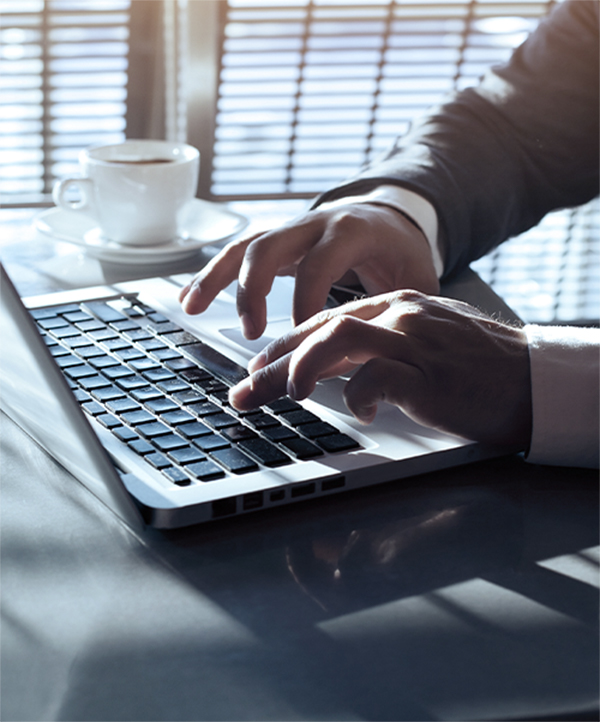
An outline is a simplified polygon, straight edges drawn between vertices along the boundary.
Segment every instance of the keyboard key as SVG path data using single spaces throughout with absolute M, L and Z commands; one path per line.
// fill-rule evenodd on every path
M 147 385 L 131 391 L 131 396 L 142 403 L 145 403 L 152 399 L 161 398 L 164 394 L 153 386 Z
M 115 399 L 123 398 L 124 394 L 121 390 L 114 386 L 110 385 L 102 388 L 94 389 L 91 393 L 93 397 L 97 400 L 102 403 L 106 403 Z
M 197 403 L 187 404 L 187 409 L 199 417 L 204 418 L 212 414 L 216 414 L 221 412 L 221 408 L 215 404 L 207 400 Z
M 142 439 L 136 439 L 129 442 L 128 445 L 131 448 L 138 454 L 143 456 L 154 452 L 155 450 L 153 446 L 148 442 Z
M 320 421 L 304 424 L 296 426 L 296 429 L 305 436 L 310 439 L 316 439 L 320 437 L 338 433 L 338 429 L 326 422 Z
M 64 354 L 56 358 L 56 362 L 59 367 L 63 370 L 70 366 L 77 366 L 81 365 L 81 359 L 67 351 L 65 356 Z
M 160 350 L 167 350 L 171 351 L 167 345 L 158 339 L 157 339 L 152 336 L 148 339 L 143 339 L 138 342 L 141 347 L 148 352 Z
M 162 452 L 169 452 L 176 449 L 180 449 L 189 446 L 189 442 L 175 434 L 167 434 L 167 435 L 155 437 L 153 440 L 154 445 Z
M 77 401 L 81 404 L 91 400 L 90 396 L 85 392 L 82 390 L 78 388 L 72 390 L 73 394 Z
M 179 392 L 174 392 L 173 395 L 176 400 L 180 403 L 184 405 L 197 402 L 204 401 L 205 399 L 204 395 L 188 386 L 188 388 Z
M 111 429 L 122 426 L 121 421 L 113 415 L 108 413 L 104 413 L 96 417 L 101 424 L 107 428 Z
M 169 457 L 179 464 L 184 465 L 202 461 L 206 459 L 205 455 L 198 449 L 190 446 L 187 446 L 182 448 L 176 448 L 169 452 Z
M 136 327 L 129 330 L 118 329 L 123 332 L 123 336 L 128 339 L 134 342 L 139 342 L 150 339 L 153 339 L 153 336 L 147 330 L 141 329 L 136 323 Z
M 179 357 L 181 358 L 167 359 L 164 362 L 165 366 L 173 371 L 181 371 L 194 368 L 195 364 L 191 361 L 183 357 Z
M 120 426 L 112 429 L 112 433 L 124 442 L 128 442 L 137 438 L 136 432 L 124 426 Z
M 300 438 L 296 432 L 288 427 L 281 424 L 277 426 L 266 428 L 262 430 L 263 434 L 270 440 L 274 442 L 278 442 L 285 439 Z
M 199 447 L 202 451 L 209 452 L 214 450 L 227 448 L 231 446 L 226 440 L 214 433 L 209 433 L 209 434 L 198 437 L 194 439 L 194 444 Z M 183 434 L 184 428 L 181 429 Z
M 140 434 L 146 438 L 150 438 L 152 439 L 161 435 L 165 435 L 171 433 L 170 429 L 164 424 L 158 421 L 155 421 L 144 424 L 139 425 L 137 428 Z
M 88 321 L 76 322 L 75 325 L 82 333 L 90 334 L 92 332 L 99 331 L 106 328 L 104 323 L 95 319 L 93 319 Z
M 168 458 L 164 454 L 157 452 L 153 453 L 145 456 L 145 460 L 149 462 L 152 466 L 158 469 L 163 469 L 168 468 L 172 466 L 172 464 Z
M 120 352 L 131 349 L 130 343 L 124 340 L 119 337 L 115 338 L 110 338 L 106 340 L 101 340 L 100 343 L 101 346 L 108 351 L 115 352 Z
M 225 473 L 222 468 L 218 466 L 213 462 L 209 460 L 205 460 L 191 464 L 186 467 L 187 472 L 196 478 L 202 481 L 209 481 L 224 477 Z
M 187 382 L 194 383 L 199 382 L 213 377 L 206 371 L 194 365 L 194 368 L 188 369 L 182 372 L 181 375 Z
M 59 316 L 55 316 L 45 319 L 41 319 L 37 321 L 38 325 L 42 328 L 46 330 L 55 329 L 63 327 L 71 327 L 68 321 Z
M 172 482 L 178 486 L 188 486 L 192 483 L 190 477 L 186 473 L 179 469 L 175 467 L 168 467 L 163 470 L 163 474 L 169 478 Z
M 229 440 L 234 443 L 236 443 L 244 439 L 250 439 L 257 438 L 257 433 L 253 431 L 246 426 L 244 426 L 238 423 L 234 426 L 229 427 L 222 430 L 223 435 Z
M 78 380 L 80 384 L 85 390 L 92 390 L 110 386 L 110 382 L 102 376 L 98 375 L 94 375 L 92 376 L 87 376 Z
M 147 411 L 139 408 L 133 411 L 129 411 L 121 414 L 122 419 L 128 424 L 132 426 L 136 426 L 140 424 L 150 422 L 155 420 L 154 416 Z
M 186 423 L 178 427 L 178 432 L 187 438 L 191 439 L 195 439 L 203 436 L 214 435 L 209 427 L 201 422 L 194 421 L 190 423 Z
M 79 330 L 74 327 L 69 325 L 62 327 L 58 328 L 50 329 L 51 334 L 58 339 L 66 339 L 70 337 L 81 336 Z
M 236 425 L 239 423 L 236 418 L 229 414 L 223 412 L 210 415 L 204 417 L 205 423 L 215 430 L 219 430 L 231 426 Z
M 168 412 L 161 414 L 161 420 L 171 426 L 177 427 L 189 423 L 194 422 L 194 417 L 182 409 L 177 409 L 177 410 Z
M 131 368 L 140 373 L 146 371 L 153 369 L 161 369 L 160 365 L 155 361 L 146 357 L 140 358 L 131 358 L 127 360 Z
M 164 348 L 153 350 L 150 353 L 151 356 L 157 360 L 163 362 L 168 361 L 174 359 L 179 359 L 183 358 L 181 354 L 175 350 L 170 348 L 166 346 L 160 342 L 155 342 L 161 344 Z
M 88 332 L 88 335 L 95 340 L 105 342 L 111 341 L 117 339 L 124 343 L 120 338 L 116 332 L 102 324 L 101 324 L 100 328 L 94 331 Z
M 142 370 L 142 376 L 152 383 L 156 383 L 174 379 L 175 378 L 174 374 L 170 371 L 159 366 L 155 368 L 153 366 L 147 370 Z
M 111 380 L 122 379 L 122 378 L 134 376 L 134 372 L 126 366 L 123 365 L 116 362 L 117 365 L 112 365 L 102 368 L 102 374 Z
M 145 405 L 149 409 L 155 413 L 160 414 L 179 409 L 179 406 L 175 402 L 167 398 L 163 397 L 152 400 L 147 401 Z
M 169 378 L 165 380 L 158 381 L 156 384 L 164 393 L 170 395 L 174 395 L 178 392 L 189 390 L 191 390 L 188 384 L 182 381 L 175 377 L 171 374 L 172 378 Z
M 227 449 L 216 450 L 211 452 L 210 456 L 229 471 L 236 474 L 249 473 L 258 469 L 256 462 L 246 455 L 237 449 L 233 448 L 225 448 Z
M 97 371 L 89 365 L 80 363 L 80 365 L 71 365 L 63 369 L 63 373 L 70 378 L 75 380 L 78 379 L 82 379 L 86 377 L 97 376 Z
M 256 459 L 260 463 L 268 467 L 275 467 L 293 463 L 289 456 L 285 454 L 279 449 L 269 442 L 260 438 L 242 440 L 238 443 L 239 447 Z
M 126 317 L 103 301 L 89 301 L 82 304 L 82 308 L 92 314 L 93 316 L 106 323 L 111 323 L 126 320 Z
M 63 314 L 63 317 L 73 324 L 76 324 L 86 322 L 92 322 L 99 323 L 94 320 L 92 316 L 80 310 L 78 310 L 70 313 Z
M 140 389 L 146 387 L 148 382 L 141 376 L 134 375 L 132 376 L 127 376 L 120 378 L 116 381 L 117 386 L 121 388 L 126 391 L 132 391 L 136 389 Z
M 294 439 L 287 439 L 280 442 L 282 446 L 288 450 L 297 458 L 301 460 L 304 460 L 320 456 L 324 453 L 320 448 L 308 440 L 299 437 Z
M 199 340 L 191 334 L 186 331 L 180 330 L 171 333 L 167 333 L 161 334 L 161 338 L 166 341 L 171 345 L 177 347 L 195 343 Z
M 251 426 L 258 430 L 262 430 L 271 427 L 279 426 L 280 422 L 274 417 L 262 412 L 260 412 L 247 417 L 245 418 Z
M 336 434 L 324 436 L 316 439 L 316 443 L 327 452 L 332 453 L 359 448 L 360 444 L 350 437 L 342 433 L 338 433 Z
M 119 361 L 113 357 L 108 355 L 107 353 L 102 356 L 94 357 L 88 361 L 93 367 L 99 370 L 121 365 Z
M 144 354 L 140 351 L 136 349 L 131 347 L 126 341 L 126 347 L 116 348 L 112 349 L 116 356 L 125 362 L 130 362 L 134 360 L 145 358 Z
M 319 417 L 311 412 L 301 408 L 301 409 L 281 414 L 281 416 L 286 422 L 295 427 L 304 424 L 320 421 Z
M 292 399 L 288 397 L 282 397 L 264 406 L 269 410 L 278 415 L 287 412 L 297 410 L 301 410 L 302 406 Z
M 119 415 L 137 410 L 141 408 L 135 401 L 121 394 L 121 398 L 118 398 L 106 401 L 106 407 L 116 414 Z
M 95 401 L 90 401 L 83 404 L 82 405 L 83 410 L 88 414 L 92 416 L 96 416 L 105 412 L 104 406 Z
M 96 357 L 105 356 L 105 352 L 97 346 L 91 345 L 85 345 L 87 346 L 77 348 L 77 352 L 79 356 L 85 359 L 90 359 Z

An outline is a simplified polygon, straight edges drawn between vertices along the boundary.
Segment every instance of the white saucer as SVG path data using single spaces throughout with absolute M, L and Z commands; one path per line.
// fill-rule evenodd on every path
M 205 245 L 225 240 L 242 231 L 248 225 L 248 219 L 220 204 L 200 199 L 194 199 L 191 205 L 184 237 L 174 239 L 163 244 L 151 246 L 125 246 L 105 238 L 101 234 L 93 219 L 81 213 L 73 212 L 56 207 L 43 211 L 35 217 L 34 222 L 36 229 L 56 239 L 74 244 L 82 248 L 91 256 L 100 260 L 124 264 L 155 264 L 184 259 L 195 254 Z

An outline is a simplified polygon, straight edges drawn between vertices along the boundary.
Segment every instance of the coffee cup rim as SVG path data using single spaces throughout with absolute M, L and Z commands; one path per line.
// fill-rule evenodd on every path
M 104 165 L 112 165 L 119 164 L 119 157 L 98 157 L 97 153 L 100 151 L 105 152 L 110 155 L 112 149 L 127 146 L 148 147 L 153 146 L 157 148 L 157 158 L 170 160 L 176 163 L 190 162 L 196 159 L 199 155 L 198 149 L 184 142 L 149 139 L 127 139 L 121 142 L 105 144 L 96 144 L 83 149 L 80 153 L 80 162 L 91 162 Z M 181 156 L 173 155 L 173 151 L 180 151 Z M 127 165 L 124 159 L 121 164 Z M 161 158 L 161 150 L 164 156 Z M 161 167 L 157 163 L 157 167 Z

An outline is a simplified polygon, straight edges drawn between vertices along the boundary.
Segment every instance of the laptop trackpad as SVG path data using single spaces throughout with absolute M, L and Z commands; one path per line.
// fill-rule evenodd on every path
M 280 337 L 293 328 L 289 318 L 274 319 L 268 323 L 264 333 L 259 339 L 253 340 L 249 340 L 244 337 L 239 326 L 218 330 L 222 335 L 253 355 L 256 355 L 272 341 Z

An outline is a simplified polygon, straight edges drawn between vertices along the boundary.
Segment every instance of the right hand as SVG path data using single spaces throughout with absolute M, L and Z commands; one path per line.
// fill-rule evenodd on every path
M 350 203 L 343 206 L 321 210 L 317 208 L 275 230 L 230 243 L 202 269 L 181 292 L 179 298 L 185 313 L 194 314 L 203 312 L 223 288 L 238 279 L 237 306 L 244 334 L 249 339 L 259 338 L 266 326 L 266 299 L 276 275 L 294 275 L 296 279 L 293 302 L 292 319 L 294 325 L 301 323 L 323 308 L 332 284 L 360 282 L 369 295 L 407 288 L 430 294 L 438 293 L 439 285 L 429 244 L 423 233 L 392 207 L 371 203 Z

